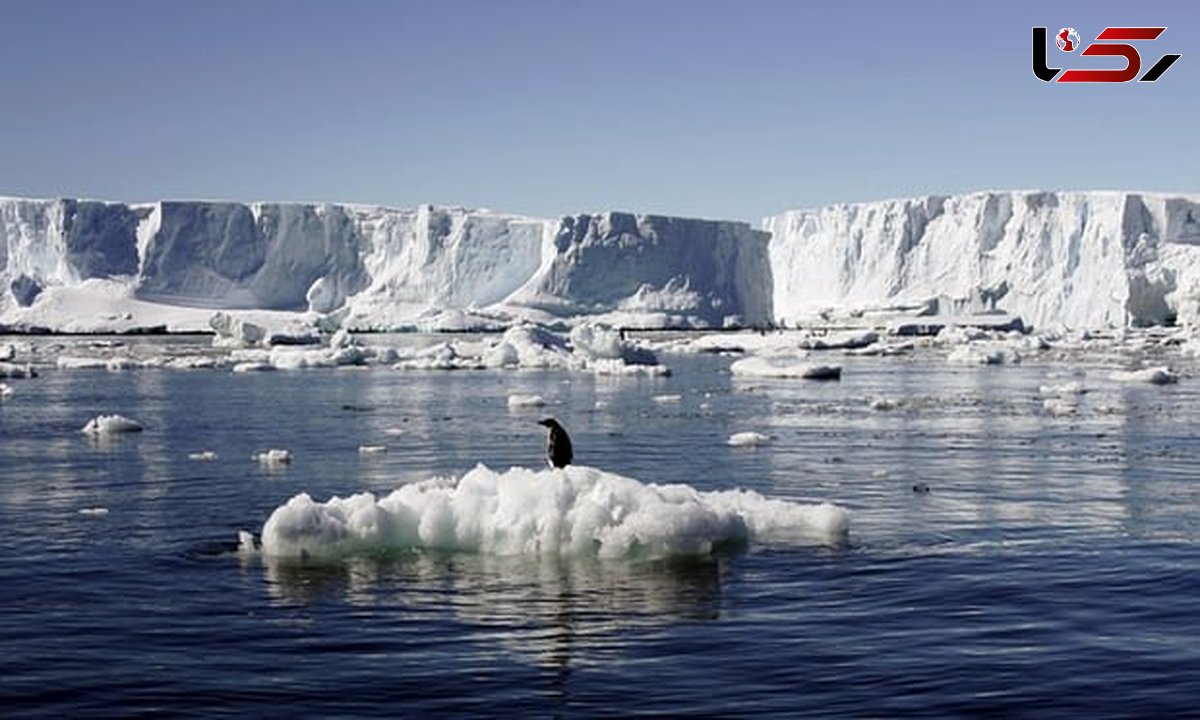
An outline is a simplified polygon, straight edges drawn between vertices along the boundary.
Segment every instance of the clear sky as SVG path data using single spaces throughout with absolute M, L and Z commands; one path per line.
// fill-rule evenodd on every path
M 2 0 L 0 10 L 0 194 L 138 200 L 185 198 L 363 202 L 405 207 L 427 202 L 545 215 L 611 209 L 751 220 L 779 211 L 845 201 L 998 188 L 1200 190 L 1200 2 L 804 2 L 800 0 L 241 0 L 190 1 Z M 1166 52 L 1184 55 L 1157 83 L 1067 85 L 1041 82 L 1031 74 L 1031 26 L 1075 27 L 1086 45 L 1107 25 L 1167 25 L 1160 40 L 1138 44 L 1145 69 Z M 1119 67 L 1123 62 L 1066 55 L 1051 46 L 1050 59 L 1061 67 Z

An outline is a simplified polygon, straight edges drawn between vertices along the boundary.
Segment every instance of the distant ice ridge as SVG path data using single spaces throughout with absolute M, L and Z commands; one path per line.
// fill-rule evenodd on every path
M 306 494 L 298 494 L 273 512 L 262 529 L 261 547 L 264 555 L 285 558 L 340 559 L 348 556 L 419 548 L 479 552 L 502 555 L 549 555 L 636 559 L 709 554 L 724 547 L 736 547 L 751 541 L 829 545 L 839 545 L 847 539 L 849 520 L 846 510 L 828 503 L 809 505 L 769 498 L 747 490 L 700 492 L 687 485 L 653 485 L 591 467 L 569 466 L 565 469 L 536 471 L 515 467 L 501 473 L 480 465 L 459 478 L 441 478 L 405 485 L 382 499 L 368 492 L 318 503 Z
M 1200 196 L 1104 192 L 982 192 L 973 194 L 833 205 L 814 210 L 789 211 L 766 219 L 763 228 L 772 234 L 770 260 L 774 276 L 773 315 L 780 322 L 793 323 L 821 314 L 888 308 L 917 308 L 945 314 L 1001 310 L 1018 315 L 1036 328 L 1061 327 L 1081 329 L 1162 323 L 1174 318 L 1192 325 L 1200 318 Z
M 337 312 L 337 321 L 349 329 L 465 329 L 508 326 L 524 318 L 542 322 L 594 318 L 629 327 L 719 327 L 729 324 L 765 325 L 771 321 L 767 236 L 744 223 L 698 220 L 618 213 L 584 214 L 553 220 L 485 211 L 423 206 L 412 211 L 359 205 L 164 201 L 140 205 L 96 201 L 0 199 L 0 322 L 82 331 L 143 326 L 156 320 L 173 330 L 205 330 L 213 310 L 263 310 L 324 315 Z

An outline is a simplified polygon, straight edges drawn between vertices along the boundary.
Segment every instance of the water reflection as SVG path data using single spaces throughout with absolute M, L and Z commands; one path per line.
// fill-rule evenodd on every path
M 622 642 L 621 633 L 631 628 L 648 628 L 685 620 L 717 620 L 721 614 L 721 588 L 728 558 L 694 558 L 638 563 L 583 558 L 501 557 L 482 554 L 413 553 L 391 558 L 358 558 L 339 563 L 321 564 L 262 558 L 267 592 L 277 606 L 309 605 L 335 599 L 357 607 L 423 622 L 439 621 L 469 628 L 484 654 L 500 651 L 535 665 L 566 671 L 583 657 L 605 652 Z

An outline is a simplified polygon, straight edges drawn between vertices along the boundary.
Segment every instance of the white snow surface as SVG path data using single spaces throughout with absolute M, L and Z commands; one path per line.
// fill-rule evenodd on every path
M 536 471 L 517 467 L 499 473 L 480 464 L 461 477 L 439 478 L 408 484 L 381 498 L 369 492 L 317 502 L 306 494 L 298 494 L 272 512 L 261 532 L 261 550 L 266 557 L 338 559 L 353 555 L 412 549 L 454 550 L 505 555 L 547 555 L 637 559 L 709 554 L 723 547 L 759 542 L 837 545 L 846 541 L 850 518 L 844 509 L 828 503 L 811 505 L 771 498 L 744 489 L 704 493 L 684 484 L 656 485 L 582 465 Z

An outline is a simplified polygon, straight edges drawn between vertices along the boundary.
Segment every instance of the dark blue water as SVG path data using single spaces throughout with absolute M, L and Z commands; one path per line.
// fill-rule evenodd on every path
M 9 716 L 365 715 L 624 716 L 640 714 L 901 716 L 1158 717 L 1195 715 L 1200 691 L 1200 491 L 1196 479 L 1200 394 L 1188 367 L 1179 386 L 1117 385 L 1101 361 L 964 368 L 924 355 L 912 358 L 847 358 L 841 383 L 734 380 L 720 357 L 672 357 L 672 378 L 600 378 L 560 372 L 400 372 L 384 369 L 233 374 L 222 371 L 46 371 L 0 404 L 0 703 Z M 839 548 L 758 545 L 715 557 L 646 562 L 420 553 L 323 565 L 277 564 L 235 552 L 238 529 L 259 530 L 272 510 L 300 491 L 321 499 L 368 489 L 384 494 L 406 481 L 463 473 L 476 464 L 542 466 L 542 413 L 562 418 L 574 436 L 578 461 L 652 482 L 685 482 L 704 490 L 740 487 L 800 501 L 833 500 L 852 511 L 850 545 Z M 1080 378 L 1089 389 L 1075 417 L 1050 417 L 1043 410 L 1037 386 Z M 147 426 L 141 434 L 97 444 L 78 430 L 101 412 L 127 414 Z M 249 457 L 270 447 L 289 448 L 296 460 L 280 471 L 261 467 Z M 724 440 L 743 429 L 770 433 L 774 442 L 758 449 L 729 448 Z M 505 399 L 515 392 L 543 394 L 553 405 L 545 409 L 509 410 Z M 881 394 L 904 402 L 894 411 L 871 411 L 868 400 Z M 359 445 L 388 444 L 386 456 L 359 456 Z M 189 462 L 187 452 L 217 450 L 215 462 Z M 653 401 L 666 393 L 683 395 L 677 404 Z

